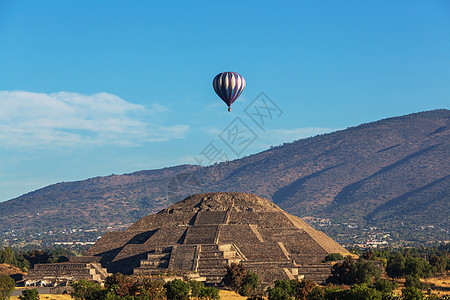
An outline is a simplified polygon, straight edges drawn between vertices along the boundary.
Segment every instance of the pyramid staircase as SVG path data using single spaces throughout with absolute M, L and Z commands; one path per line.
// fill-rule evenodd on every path
M 298 270 L 299 274 L 305 274 L 304 277 L 306 279 L 312 280 L 318 283 L 323 283 L 331 274 L 331 265 L 329 264 L 318 264 L 314 265 L 305 265 L 301 266 Z
M 168 268 L 172 250 L 172 247 L 158 247 L 153 251 L 147 254 L 147 260 L 140 260 L 140 266 L 134 269 L 134 274 L 140 274 L 144 275 L 151 274 L 155 274 L 159 273 L 162 269 L 166 269 Z
M 226 273 L 226 267 L 233 263 L 239 263 L 243 258 L 233 244 L 210 244 L 208 245 L 180 245 L 173 247 L 163 247 L 157 248 L 147 254 L 147 259 L 140 261 L 140 266 L 134 269 L 134 274 L 148 275 L 149 274 L 157 274 L 164 270 L 171 269 L 181 270 L 198 273 L 201 276 L 196 280 L 204 280 L 208 283 L 220 283 Z M 185 262 L 180 266 L 180 261 Z
M 196 267 L 196 271 L 198 271 L 200 275 L 206 277 L 206 283 L 220 283 L 226 273 L 226 266 L 228 266 L 232 263 L 238 263 L 243 259 L 236 250 L 233 244 L 212 244 L 210 245 L 200 245 L 201 249 L 200 249 Z
M 84 263 L 79 263 L 65 262 L 63 263 L 36 264 L 25 277 L 26 280 L 33 281 L 43 279 L 53 282 L 78 280 L 82 279 L 99 282 L 103 282 L 105 278 L 111 275 L 105 269 L 101 267 L 101 264 L 96 262 Z

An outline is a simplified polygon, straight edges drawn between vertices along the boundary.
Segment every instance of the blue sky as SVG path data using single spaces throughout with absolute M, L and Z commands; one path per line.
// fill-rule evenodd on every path
M 450 1 L 128 1 L 22 1 L 0 0 L 0 202 L 53 183 L 196 162 L 196 158 L 211 142 L 231 159 L 262 151 L 270 146 L 383 118 L 438 108 L 450 108 Z M 213 92 L 211 81 L 221 71 L 237 71 L 246 78 L 247 88 L 228 113 L 225 105 Z M 238 155 L 220 139 L 219 134 L 238 117 L 258 136 Z M 245 112 L 262 91 L 282 110 L 267 121 L 263 128 L 258 127 Z

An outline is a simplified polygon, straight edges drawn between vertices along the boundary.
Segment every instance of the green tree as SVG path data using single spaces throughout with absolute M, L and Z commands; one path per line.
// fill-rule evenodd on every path
M 268 300 L 292 300 L 293 298 L 289 292 L 290 291 L 286 289 L 281 286 L 276 286 L 272 288 L 269 287 L 268 290 Z
M 323 297 L 327 300 L 340 300 L 345 299 L 347 291 L 343 290 L 339 289 L 341 288 L 330 286 L 332 287 L 329 287 L 325 288 L 325 297 Z
M 405 263 L 405 258 L 402 253 L 397 252 L 388 259 L 386 269 L 385 269 L 388 276 L 392 278 L 399 278 L 403 276 L 404 275 Z
M 111 276 L 110 276 L 105 279 L 105 287 L 109 292 L 119 296 L 135 296 L 139 289 L 137 282 L 129 276 L 124 275 L 120 273 L 117 273 Z
M 231 287 L 233 291 L 238 292 L 241 287 L 243 284 L 247 273 L 243 265 L 242 264 L 238 264 L 232 263 L 231 265 L 226 267 L 227 271 L 223 279 L 223 283 L 227 286 Z
M 39 300 L 39 294 L 37 289 L 25 289 L 27 290 L 23 290 L 21 296 L 19 296 L 19 299 L 22 300 Z
M 259 279 L 257 274 L 249 272 L 248 271 L 245 277 L 239 290 L 239 294 L 242 296 L 249 296 L 254 293 L 257 289 L 259 285 Z
M 266 300 L 266 294 L 263 290 L 259 289 L 258 289 L 254 291 L 253 292 L 248 298 L 247 296 L 247 300 Z
M 75 299 L 86 300 L 94 300 L 103 299 L 105 296 L 105 292 L 99 284 L 81 279 L 76 282 L 72 285 L 73 290 L 71 294 L 71 297 Z
M 189 299 L 189 296 L 190 288 L 189 284 L 179 279 L 174 280 L 166 283 L 164 286 L 166 290 L 166 295 L 167 299 L 172 300 L 185 300 Z
M 433 269 L 433 273 L 439 273 L 437 274 L 443 273 L 445 272 L 446 266 L 446 261 L 445 257 L 441 257 L 436 255 L 431 255 L 429 261 L 429 262 Z
M 373 260 L 375 255 L 374 251 L 370 250 L 365 251 L 361 256 L 364 259 L 369 260 Z
M 381 267 L 376 265 L 373 261 L 369 261 L 361 258 L 354 262 L 349 255 L 347 256 L 342 263 L 336 263 L 333 267 L 331 276 L 327 279 L 327 283 L 340 284 L 349 284 L 370 283 L 381 276 Z
M 431 276 L 432 274 L 432 268 L 430 264 L 423 258 L 419 257 L 407 256 L 406 258 L 404 275 L 416 275 L 422 278 L 426 278 Z
M 231 287 L 233 291 L 237 292 L 243 296 L 250 296 L 258 288 L 259 284 L 258 279 L 258 275 L 254 273 L 247 272 L 242 264 L 238 264 L 232 263 L 231 265 L 226 267 L 227 271 L 223 279 L 223 283 L 227 286 Z
M 308 300 L 324 300 L 325 298 L 325 291 L 322 287 L 318 286 L 315 286 L 309 294 L 308 292 L 307 299 Z
M 374 282 L 373 287 L 384 294 L 389 294 L 393 292 L 397 287 L 398 286 L 397 283 L 391 281 L 387 279 L 381 278 L 379 278 Z
M 23 253 L 20 253 L 16 258 L 18 262 L 18 265 L 17 265 L 22 271 L 27 272 L 31 267 L 31 265 L 29 261 L 24 257 Z
M 309 293 L 313 290 L 315 286 L 314 282 L 307 280 L 297 281 L 299 280 L 276 280 L 273 288 L 269 288 L 268 291 L 269 299 L 287 299 L 306 300 Z
M 326 256 L 324 260 L 327 261 L 336 261 L 343 260 L 344 258 L 342 254 L 338 253 L 331 253 Z
M 300 281 L 298 281 L 296 282 L 295 287 L 295 292 L 294 296 L 296 300 L 305 300 L 307 299 L 307 295 L 313 290 L 316 285 L 313 281 L 304 279 Z
M 350 290 L 346 291 L 345 299 L 354 300 L 382 300 L 382 293 L 379 291 L 373 288 L 369 287 L 366 283 L 361 283 L 363 284 L 356 284 L 352 286 Z
M 8 246 L 0 253 L 0 263 L 4 263 L 12 265 L 17 265 L 17 261 L 15 257 L 15 255 L 12 249 Z
M 15 286 L 15 281 L 10 277 L 6 275 L 0 275 L 0 300 L 2 300 L 9 299 L 9 298 L 11 294 L 14 290 Z
M 209 300 L 216 300 L 220 299 L 219 291 L 217 288 L 211 287 L 205 287 L 200 291 L 199 296 L 200 299 Z
M 368 283 L 366 284 L 372 283 L 372 282 L 380 277 L 382 270 L 380 266 L 376 265 L 373 261 L 362 259 L 358 259 L 355 263 L 355 265 L 353 269 L 353 274 L 352 274 L 354 283 Z
M 421 290 L 425 290 L 426 289 L 430 287 L 425 283 L 421 281 L 419 276 L 415 275 L 407 275 L 405 278 L 405 287 L 414 287 Z
M 48 263 L 49 261 L 49 257 L 48 253 L 42 250 L 32 250 L 28 252 L 24 254 L 23 253 L 24 258 L 28 260 L 32 267 L 36 264 L 44 263 Z
M 161 281 L 153 280 L 146 278 L 139 287 L 139 293 L 144 299 L 149 300 L 162 300 L 166 298 L 164 285 Z
M 425 296 L 424 295 L 420 290 L 415 287 L 405 287 L 407 288 L 402 289 L 402 299 L 407 300 L 423 300 Z
M 203 282 L 200 282 L 198 281 L 193 280 L 189 282 L 190 287 L 190 291 L 191 297 L 195 298 L 199 298 L 200 297 L 200 293 L 205 287 Z

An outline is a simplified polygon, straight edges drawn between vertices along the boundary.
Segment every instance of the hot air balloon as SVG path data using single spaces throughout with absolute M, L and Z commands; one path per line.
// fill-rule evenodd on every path
M 240 96 L 243 91 L 245 87 L 246 83 L 243 77 L 239 74 L 235 72 L 224 72 L 217 75 L 213 80 L 213 87 L 218 96 L 228 105 L 228 111 L 231 111 L 230 105 Z

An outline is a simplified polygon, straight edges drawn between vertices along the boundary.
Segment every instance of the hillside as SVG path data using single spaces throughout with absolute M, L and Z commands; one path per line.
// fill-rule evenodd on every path
M 389 233 L 391 237 L 415 241 L 423 241 L 437 239 L 449 239 L 450 224 L 448 220 L 450 193 L 449 138 L 450 110 L 436 110 L 386 119 L 282 145 L 251 156 L 207 167 L 187 165 L 128 174 L 94 178 L 82 181 L 55 184 L 0 204 L 0 228 L 2 232 L 14 229 L 36 231 L 76 228 L 105 230 L 109 226 L 117 226 L 129 224 L 150 213 L 155 212 L 194 193 L 227 191 L 252 193 L 271 200 L 287 212 L 305 218 L 340 242 L 351 242 L 364 240 L 369 227 L 378 227 L 377 234 Z M 100 234 L 95 232 L 89 239 Z

